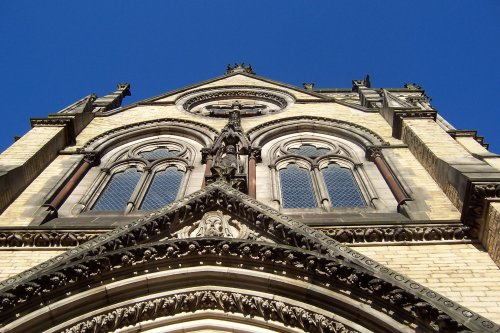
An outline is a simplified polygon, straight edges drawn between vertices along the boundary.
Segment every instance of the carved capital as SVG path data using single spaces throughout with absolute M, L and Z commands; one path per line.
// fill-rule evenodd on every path
M 375 157 L 383 157 L 382 152 L 382 147 L 380 146 L 367 146 L 366 148 L 365 155 L 366 159 L 370 161 L 373 161 Z
M 262 161 L 261 154 L 261 147 L 251 147 L 250 150 L 249 154 L 249 158 L 253 158 L 256 159 L 257 162 L 261 162 Z
M 202 157 L 202 164 L 206 164 L 208 159 L 213 159 L 213 153 L 212 148 L 203 148 L 201 149 Z
M 84 155 L 84 159 L 83 157 L 84 162 L 88 163 L 92 166 L 95 166 L 99 164 L 100 162 L 100 157 L 98 153 L 96 152 L 86 152 Z

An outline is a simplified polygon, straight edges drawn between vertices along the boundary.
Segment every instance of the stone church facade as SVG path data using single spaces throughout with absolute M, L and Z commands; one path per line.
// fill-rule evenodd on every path
M 218 77 L 122 107 L 122 100 L 130 94 L 130 84 L 119 84 L 116 91 L 100 98 L 92 94 L 45 118 L 31 119 L 32 129 L 0 155 L 0 332 L 382 332 L 500 332 L 500 157 L 490 151 L 475 131 L 458 130 L 443 119 L 432 106 L 424 90 L 416 84 L 405 84 L 403 88 L 373 88 L 368 76 L 346 88 L 315 88 L 313 83 L 298 87 L 257 76 L 251 67 L 236 63 Z

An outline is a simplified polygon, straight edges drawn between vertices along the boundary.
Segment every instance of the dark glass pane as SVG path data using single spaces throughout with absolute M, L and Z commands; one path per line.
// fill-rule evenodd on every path
M 170 150 L 167 148 L 158 148 L 151 151 L 139 153 L 140 156 L 145 159 L 151 161 L 155 160 L 169 157 L 176 156 L 179 154 L 179 150 Z
M 330 153 L 330 149 L 326 148 L 316 148 L 315 146 L 308 144 L 304 144 L 297 148 L 292 148 L 288 149 L 289 152 L 295 154 L 312 158 L 315 158 Z
M 154 177 L 144 199 L 140 209 L 143 210 L 153 210 L 158 209 L 174 201 L 177 195 L 183 175 L 183 172 L 178 170 L 176 167 L 170 167 L 165 170 L 155 173 Z
M 305 169 L 301 168 L 294 164 L 290 164 L 288 167 L 279 171 L 282 196 L 282 203 L 284 208 L 311 208 L 316 207 L 316 202 L 313 190 L 309 171 Z
M 123 211 L 140 178 L 142 173 L 133 168 L 129 168 L 123 172 L 117 173 L 112 176 L 108 184 L 96 202 L 92 210 L 97 211 Z
M 331 202 L 332 207 L 361 207 L 366 206 L 358 186 L 350 169 L 342 168 L 336 164 L 331 164 L 326 168 L 321 170 L 327 187 Z

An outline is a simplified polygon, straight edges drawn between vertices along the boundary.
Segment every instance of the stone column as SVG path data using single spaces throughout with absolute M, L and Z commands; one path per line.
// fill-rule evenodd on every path
M 80 165 L 75 172 L 66 183 L 53 199 L 45 206 L 47 206 L 56 212 L 60 207 L 64 201 L 74 189 L 92 166 L 98 163 L 97 155 L 93 153 L 85 154 L 83 161 Z
M 256 197 L 256 158 L 253 153 L 249 155 L 248 164 L 248 195 L 253 198 L 255 199 Z
M 370 147 L 367 151 L 367 159 L 374 162 L 377 167 L 381 173 L 383 177 L 397 201 L 399 207 L 407 201 L 411 199 L 406 193 L 398 181 L 397 181 L 385 160 L 379 147 Z
M 328 201 L 329 203 L 329 198 L 328 191 L 325 187 L 322 181 L 319 180 L 323 178 L 319 169 L 319 165 L 315 163 L 312 167 L 313 175 L 313 182 L 315 183 L 318 190 L 320 204 L 323 209 L 328 210 L 329 206 Z
M 211 168 L 213 164 L 213 157 L 210 155 L 208 155 L 206 161 L 206 166 L 201 188 L 204 189 L 206 186 L 206 178 L 211 175 Z

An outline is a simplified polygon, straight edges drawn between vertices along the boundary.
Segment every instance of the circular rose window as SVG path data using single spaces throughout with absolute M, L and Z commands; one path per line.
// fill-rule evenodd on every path
M 288 93 L 268 88 L 254 88 L 246 87 L 233 87 L 206 89 L 193 92 L 183 96 L 177 100 L 176 104 L 184 110 L 191 113 L 211 117 L 228 117 L 229 113 L 235 110 L 239 110 L 242 117 L 249 117 L 275 113 L 283 111 L 294 102 L 294 98 Z

